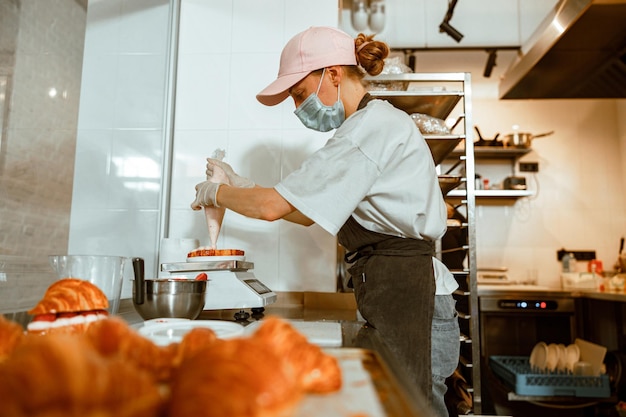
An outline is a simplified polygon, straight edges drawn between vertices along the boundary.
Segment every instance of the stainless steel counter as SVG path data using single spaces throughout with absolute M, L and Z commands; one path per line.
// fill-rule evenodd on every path
M 540 293 L 549 296 L 569 296 L 573 298 L 582 298 L 620 302 L 626 302 L 626 292 L 603 291 L 588 289 L 573 289 L 565 290 L 560 288 L 531 285 L 478 285 L 478 296 L 487 296 L 507 294 L 519 294 Z

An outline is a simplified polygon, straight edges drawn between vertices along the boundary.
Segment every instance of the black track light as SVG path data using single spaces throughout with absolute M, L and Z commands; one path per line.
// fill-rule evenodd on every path
M 448 21 L 445 21 L 440 24 L 439 28 L 440 32 L 444 32 L 454 39 L 456 42 L 460 42 L 464 35 L 462 34 L 448 23 Z
M 463 37 L 464 36 L 449 23 L 452 18 L 454 10 L 456 6 L 457 0 L 449 0 L 448 5 L 448 9 L 442 23 L 440 24 L 439 29 L 440 32 L 444 32 L 454 39 L 456 42 L 460 42 Z
M 494 66 L 496 66 L 497 53 L 497 49 L 489 49 L 486 51 L 488 54 L 488 56 L 486 64 L 483 75 L 485 78 L 489 78 L 491 75 Z

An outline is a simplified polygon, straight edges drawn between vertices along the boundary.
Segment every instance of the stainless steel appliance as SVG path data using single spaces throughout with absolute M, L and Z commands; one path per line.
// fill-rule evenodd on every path
M 576 337 L 575 302 L 569 293 L 557 291 L 518 291 L 504 290 L 499 291 L 495 290 L 479 293 L 479 320 L 481 347 L 481 360 L 483 395 L 483 413 L 497 413 L 497 415 L 525 416 L 560 415 L 553 409 L 522 401 L 510 401 L 508 396 L 509 390 L 489 369 L 489 357 L 493 355 L 519 356 L 529 356 L 534 346 L 538 342 L 571 344 Z M 569 410 L 571 416 L 576 416 L 575 411 Z
M 573 342 L 576 330 L 575 323 L 575 301 L 568 293 L 540 291 L 503 291 L 492 291 L 489 295 L 479 295 L 480 320 L 482 355 L 485 359 L 492 355 L 529 355 L 536 343 L 540 341 L 569 344 Z
M 624 55 L 626 51 L 626 0 L 560 0 L 523 45 L 518 56 L 500 80 L 499 93 L 501 99 L 556 98 L 626 98 L 626 72 L 624 68 Z

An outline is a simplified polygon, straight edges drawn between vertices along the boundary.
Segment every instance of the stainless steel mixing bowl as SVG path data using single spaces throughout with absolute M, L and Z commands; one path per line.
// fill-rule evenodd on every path
M 135 308 L 144 320 L 156 318 L 181 318 L 196 319 L 202 311 L 205 303 L 205 294 L 208 281 L 162 279 L 157 279 L 153 280 L 144 280 L 142 292 L 143 294 L 143 301 L 137 292 L 136 285 L 133 286 L 133 303 Z
M 145 280 L 143 273 L 143 259 L 134 257 L 133 262 L 135 277 L 133 284 L 133 304 L 136 310 L 144 320 L 159 318 L 181 318 L 196 319 L 202 311 L 205 303 L 205 295 L 208 283 L 206 280 L 179 279 L 157 279 Z

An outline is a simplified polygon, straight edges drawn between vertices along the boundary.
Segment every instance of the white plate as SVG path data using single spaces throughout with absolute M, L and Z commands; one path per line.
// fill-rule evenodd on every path
M 154 318 L 156 319 L 151 319 L 144 321 L 143 326 L 150 326 L 162 324 L 166 324 L 182 322 L 189 322 L 190 320 L 191 319 L 181 318 Z
M 546 364 L 548 371 L 553 372 L 556 370 L 559 361 L 559 357 L 560 353 L 557 344 L 551 342 L 548 346 L 548 352 Z
M 538 342 L 534 347 L 531 353 L 529 361 L 532 369 L 542 372 L 546 370 L 547 366 L 548 352 L 548 345 L 544 342 Z
M 561 372 L 563 372 L 567 371 L 568 367 L 568 360 L 567 349 L 565 345 L 563 344 L 557 344 L 557 346 L 559 353 L 557 366 L 557 370 Z
M 156 322 L 149 320 L 152 322 L 138 329 L 139 333 L 161 346 L 180 342 L 185 334 L 191 330 L 198 327 L 211 329 L 215 332 L 218 338 L 227 339 L 242 336 L 244 332 L 244 328 L 242 325 L 232 322 L 217 320 L 191 320 Z
M 210 262 L 231 261 L 244 261 L 246 256 L 198 256 L 196 257 L 187 257 L 187 262 Z
M 579 361 L 580 355 L 580 351 L 578 345 L 574 344 L 571 344 L 566 347 L 567 363 L 567 367 L 570 372 L 573 372 L 574 368 L 574 364 Z

